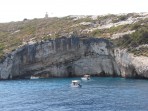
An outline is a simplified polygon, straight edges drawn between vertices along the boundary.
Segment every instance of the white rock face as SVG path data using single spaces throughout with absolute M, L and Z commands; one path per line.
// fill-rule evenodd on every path
M 62 77 L 81 76 L 85 74 L 89 74 L 93 76 L 111 76 L 134 77 L 141 77 L 148 78 L 148 58 L 146 57 L 135 57 L 131 54 L 129 54 L 124 50 L 115 49 L 115 52 L 114 50 L 111 43 L 107 40 L 103 39 L 91 38 L 82 38 L 74 37 L 68 38 L 64 37 L 62 38 L 58 38 L 58 39 L 41 42 L 42 43 L 29 44 L 17 49 L 17 50 L 8 55 L 4 61 L 0 63 L 0 79 L 9 79 L 24 78 L 28 77 L 32 75 L 37 75 L 43 77 Z
M 123 77 L 128 77 L 143 78 L 148 78 L 148 57 L 140 56 L 136 57 L 138 56 L 135 56 L 132 54 L 127 53 L 126 49 L 115 49 L 115 59 L 117 63 L 120 68 L 122 78 Z
M 11 72 L 12 66 L 12 60 L 10 58 L 6 58 L 5 62 L 2 64 L 0 64 L 0 78 L 1 76 L 0 80 L 1 78 L 4 79 L 12 78 Z
M 34 44 L 29 44 L 18 49 L 5 59 L 5 61 L 0 64 L 0 78 L 3 79 L 24 78 L 31 75 L 45 75 L 49 77 L 61 77 L 76 76 L 80 76 L 86 74 L 96 75 L 101 76 L 111 76 L 120 75 L 120 72 L 115 61 L 113 57 L 113 51 L 112 46 L 110 42 L 104 39 L 86 38 L 82 38 L 74 37 L 68 38 L 64 37 L 66 38 L 62 38 L 56 39 Z
M 131 34 L 135 32 L 135 30 L 131 31 L 129 31 L 121 33 L 117 33 L 112 35 L 111 39 L 116 39 L 122 37 L 124 36 L 122 35 Z

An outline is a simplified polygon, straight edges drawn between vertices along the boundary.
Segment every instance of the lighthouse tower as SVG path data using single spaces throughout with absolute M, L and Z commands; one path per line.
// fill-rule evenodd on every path
M 47 20 L 48 16 L 48 13 L 46 12 L 45 17 Z

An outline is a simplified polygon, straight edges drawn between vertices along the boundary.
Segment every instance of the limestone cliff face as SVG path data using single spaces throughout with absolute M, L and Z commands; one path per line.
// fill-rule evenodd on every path
M 30 77 L 32 75 L 36 75 L 42 77 L 64 77 L 81 76 L 85 74 L 88 74 L 96 76 L 116 76 L 129 77 L 148 78 L 148 57 L 135 57 L 134 55 L 130 54 L 125 50 L 118 49 L 114 49 L 112 45 L 109 41 L 104 39 L 90 38 L 80 37 L 82 38 L 75 37 L 65 38 L 67 37 L 64 37 L 53 40 L 50 40 L 38 43 L 32 44 L 28 44 L 20 48 L 8 55 L 4 61 L 0 63 L 0 79 L 7 79 L 26 78 Z
M 113 50 L 112 45 L 110 42 L 104 39 L 86 38 L 71 37 L 69 38 L 63 37 L 54 40 L 50 40 L 38 43 L 23 46 L 10 54 L 6 58 L 1 64 L 0 62 L 0 78 L 3 79 L 24 78 L 31 75 L 37 75 L 47 77 L 62 77 L 77 76 L 81 76 L 85 74 L 95 75 L 102 76 L 120 76 L 120 71 L 118 67 L 114 58 Z
M 148 78 L 148 57 L 140 56 L 135 56 L 132 54 L 128 53 L 126 49 L 122 49 L 116 48 L 114 51 L 116 63 L 117 63 L 119 68 L 120 68 L 121 76 L 124 77 L 142 78 Z

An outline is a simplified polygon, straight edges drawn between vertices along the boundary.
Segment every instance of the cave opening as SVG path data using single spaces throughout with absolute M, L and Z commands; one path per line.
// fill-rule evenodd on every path
M 74 74 L 73 70 L 73 67 L 72 66 L 68 66 L 67 69 L 68 77 L 73 77 L 73 72 Z

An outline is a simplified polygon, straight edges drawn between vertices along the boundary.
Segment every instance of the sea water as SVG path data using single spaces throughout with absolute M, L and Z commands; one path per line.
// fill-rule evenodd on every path
M 122 111 L 148 111 L 148 80 L 125 79 L 121 78 L 99 77 L 93 77 L 91 80 L 87 81 L 83 81 L 81 82 L 82 86 L 81 88 L 74 88 L 70 87 L 71 81 L 74 80 L 80 80 L 80 78 L 55 78 L 48 79 L 26 80 L 16 80 L 4 81 L 0 81 L 0 111 Z

